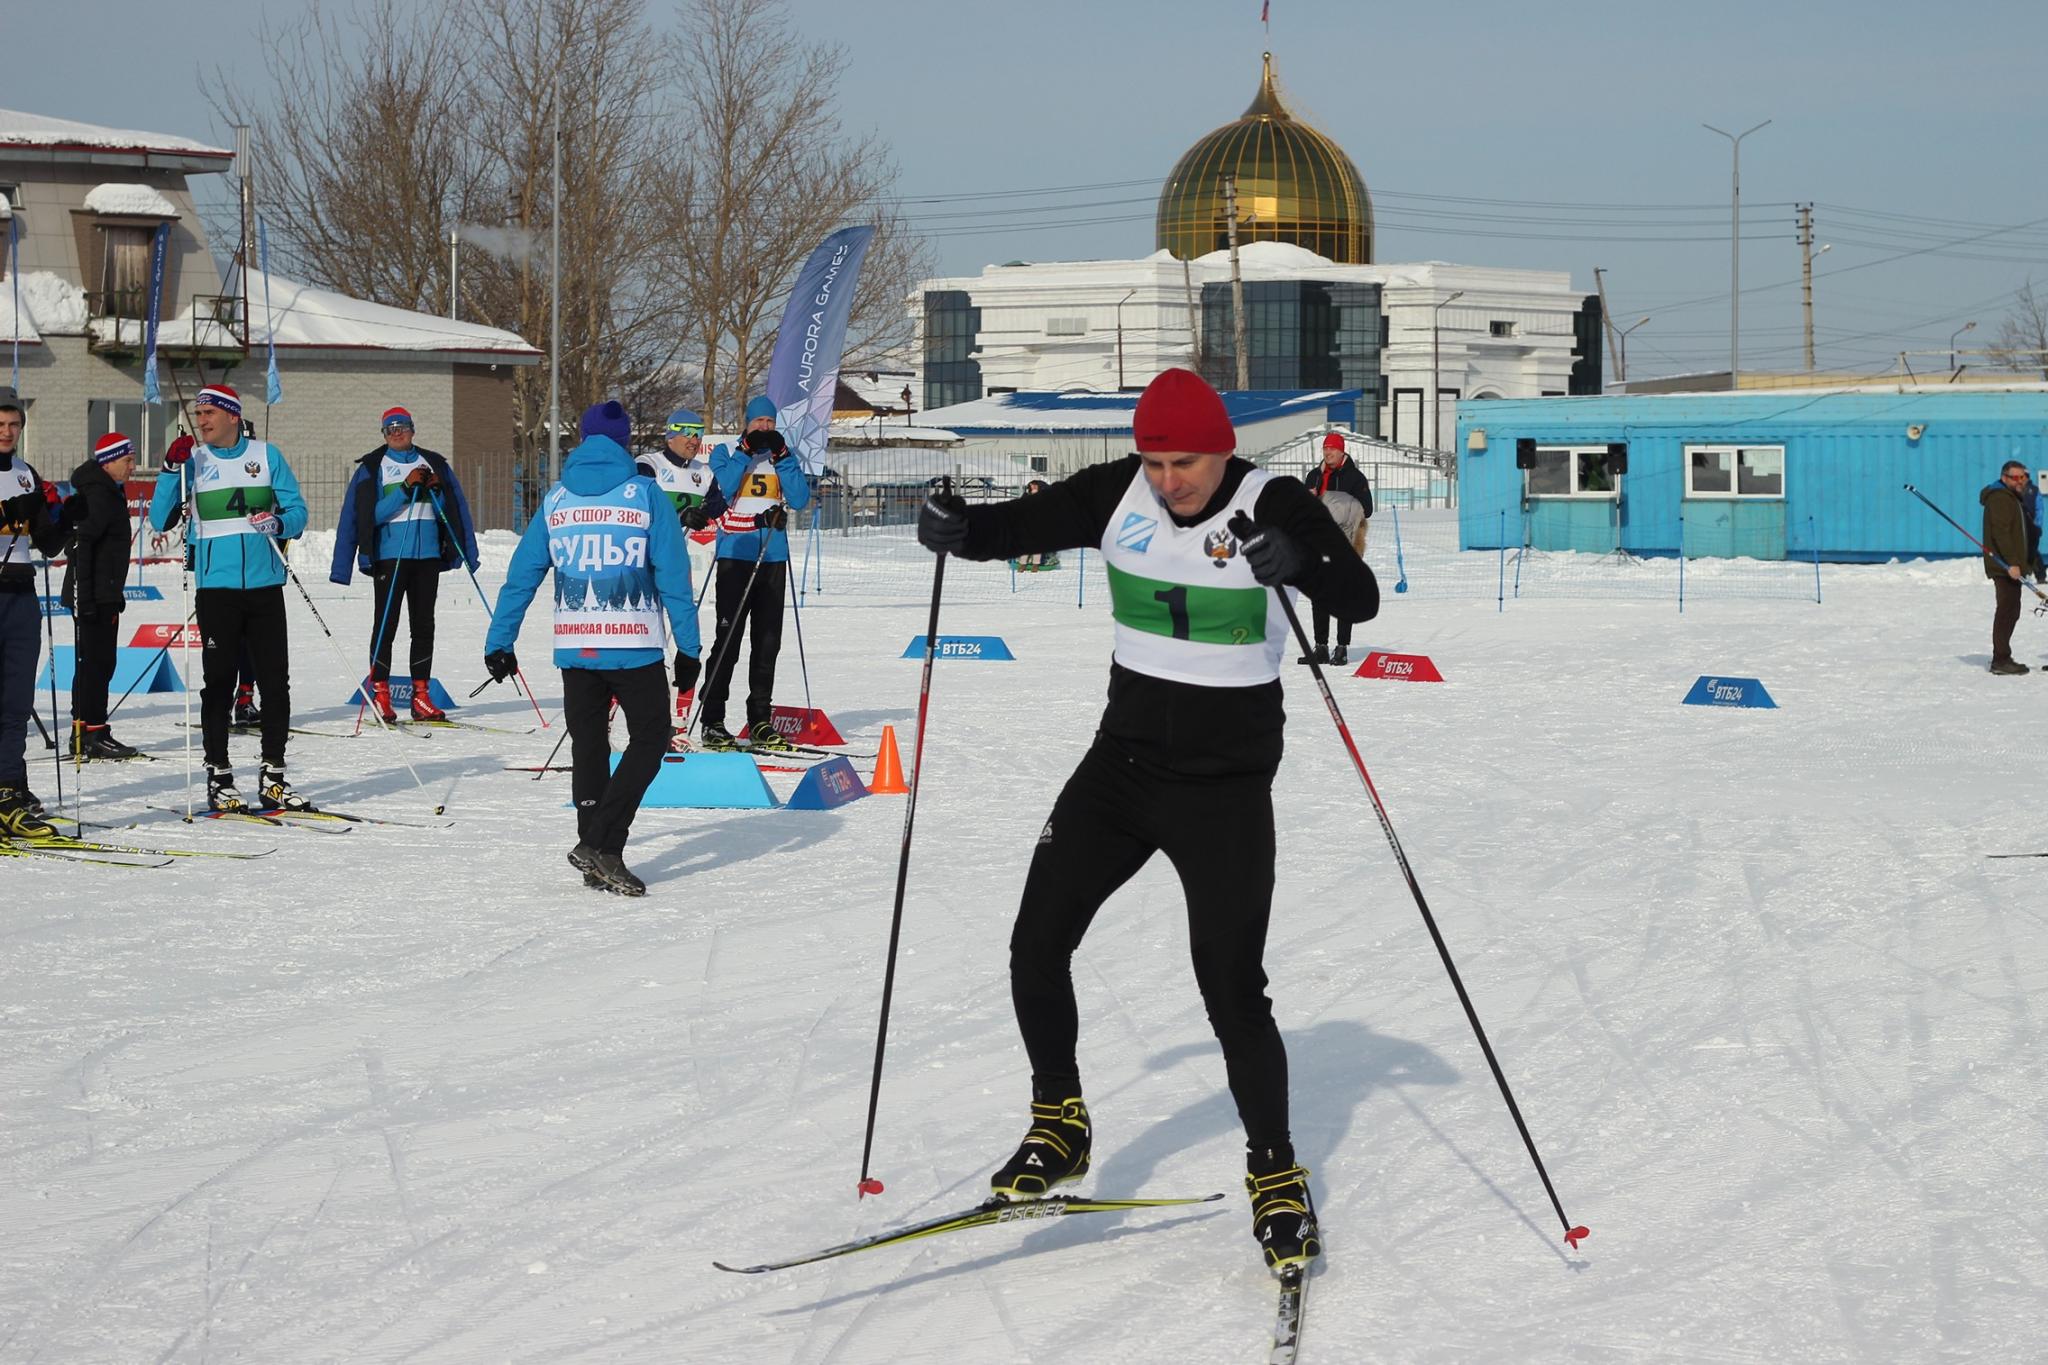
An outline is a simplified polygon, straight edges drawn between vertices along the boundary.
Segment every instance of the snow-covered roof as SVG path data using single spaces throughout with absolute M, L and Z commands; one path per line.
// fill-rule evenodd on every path
M 151 155 L 175 158 L 232 159 L 232 151 L 175 135 L 115 128 L 14 110 L 0 109 L 0 152 L 10 148 L 24 148 Z
M 854 420 L 840 420 L 832 423 L 829 432 L 829 441 L 851 443 L 857 445 L 929 445 L 957 443 L 961 438 L 958 433 L 948 429 L 922 425 L 909 425 L 899 419 L 877 416 Z
M 850 488 L 871 485 L 921 485 L 944 474 L 960 479 L 984 480 L 998 484 L 1019 484 L 1031 475 L 1008 455 L 987 452 L 961 452 L 920 448 L 904 449 L 843 450 L 834 448 L 828 454 L 828 464 Z
M 542 353 L 514 332 L 369 302 L 251 270 L 247 287 L 252 347 L 267 337 L 265 286 L 268 282 L 268 317 L 274 320 L 276 344 L 281 347 L 449 352 L 483 352 L 536 357 Z
M 962 436 L 1026 433 L 1074 433 L 1127 434 L 1132 430 L 1132 419 L 1139 393 L 1053 392 L 1022 391 L 986 397 L 926 412 L 926 419 Z M 1362 389 L 1320 390 L 1228 391 L 1221 395 L 1233 425 L 1238 427 L 1288 416 L 1326 412 L 1333 404 L 1357 401 Z
M 87 194 L 82 207 L 89 212 L 111 215 L 124 215 L 175 218 L 180 215 L 172 203 L 154 188 L 146 185 L 127 183 L 108 183 L 97 186 Z

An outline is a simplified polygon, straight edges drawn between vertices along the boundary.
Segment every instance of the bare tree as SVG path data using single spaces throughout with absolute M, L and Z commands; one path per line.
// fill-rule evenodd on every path
M 2048 300 L 2036 296 L 2030 279 L 2014 293 L 2014 306 L 2000 325 L 1992 350 L 1993 361 L 2001 368 L 2024 372 L 2038 370 L 2044 379 L 2048 379 Z

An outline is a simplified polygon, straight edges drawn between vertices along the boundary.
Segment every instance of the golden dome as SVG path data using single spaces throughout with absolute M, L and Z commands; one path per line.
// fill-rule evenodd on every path
M 1373 258 L 1373 215 L 1367 188 L 1353 161 L 1330 138 L 1294 117 L 1282 104 L 1276 87 L 1271 54 L 1266 53 L 1259 92 L 1242 118 L 1201 138 L 1177 161 L 1158 202 L 1155 245 L 1187 260 L 1228 246 L 1224 177 L 1235 174 L 1239 214 L 1238 241 L 1276 240 L 1296 244 L 1338 263 L 1370 263 Z

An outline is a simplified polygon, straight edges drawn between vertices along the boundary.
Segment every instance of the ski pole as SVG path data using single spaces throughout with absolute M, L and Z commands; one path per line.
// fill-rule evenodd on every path
M 384 650 L 385 632 L 392 627 L 395 618 L 394 605 L 399 582 L 400 560 L 394 559 L 390 585 L 387 591 L 384 606 L 375 636 L 370 657 L 370 672 L 366 674 L 360 687 L 361 703 L 356 724 L 356 733 L 360 734 L 363 712 L 369 707 L 373 693 L 375 669 L 378 657 Z M 408 494 L 408 502 L 417 496 Z
M 482 590 L 474 570 L 464 558 L 463 564 L 469 578 L 490 620 L 495 621 L 495 610 Z M 541 710 L 530 686 L 521 669 L 515 669 L 515 675 L 524 694 L 534 706 L 542 728 L 548 728 L 549 724 Z M 451 540 L 455 541 L 457 555 L 461 556 L 461 543 L 438 500 L 430 491 L 428 498 L 443 526 L 448 530 Z M 488 680 L 468 695 L 473 699 L 489 684 Z
M 1907 484 L 1903 487 L 1946 521 L 2002 569 L 2010 570 L 2012 566 L 1985 545 L 1911 484 Z M 2040 587 L 2022 577 L 2019 581 L 2040 600 L 2035 610 L 2036 615 L 2048 614 L 2048 593 L 2044 593 Z
M 1565 1241 L 1574 1250 L 1589 1231 L 1584 1225 L 1574 1225 L 1566 1215 L 1529 1130 L 1442 935 L 1360 753 L 1302 627 L 1294 605 L 1284 589 L 1272 589 L 1305 656 L 1309 656 L 1312 675 L 1339 734 L 1370 799 L 1383 832 L 1386 837 L 1545 1190 L 1564 1229 Z M 1241 512 L 1230 519 L 1230 531 L 1242 545 L 1261 534 L 1260 528 Z
M 702 681 L 706 685 L 703 689 L 707 692 L 716 679 L 719 660 L 731 657 L 736 649 L 753 589 L 764 561 L 769 542 L 767 534 L 763 533 L 760 538 L 760 547 L 732 619 L 720 633 L 721 638 L 715 641 L 713 657 Z M 704 702 L 698 701 L 693 706 L 693 714 L 685 718 L 682 733 L 686 740 L 691 728 L 701 719 Z M 709 578 L 715 575 L 716 563 L 714 559 L 714 575 L 707 575 L 707 588 Z
M 947 556 L 941 552 L 936 559 L 919 693 L 918 720 L 894 898 L 861 1167 L 857 1198 L 882 1193 L 883 1183 L 870 1175 L 870 1164 L 905 899 L 917 799 L 923 776 L 922 756 L 934 659 L 936 655 L 944 567 Z M 942 480 L 941 492 L 951 492 L 950 480 Z
M 814 709 L 808 677 L 807 663 L 801 625 L 801 613 L 798 600 L 802 593 L 790 593 L 789 601 L 795 625 L 795 630 L 799 653 L 800 669 L 803 680 L 807 711 Z
M 352 672 L 336 638 L 321 616 L 309 593 L 284 554 L 274 537 L 264 535 L 264 540 L 269 544 L 291 582 L 296 586 L 346 675 Z M 431 793 L 408 759 L 400 752 L 401 761 L 421 791 L 431 797 Z M 372 715 L 380 729 L 397 741 L 403 738 L 373 709 Z M 437 803 L 431 812 L 436 815 L 445 814 L 445 803 Z M 267 710 L 270 700 L 266 694 L 265 703 Z
M 109 723 L 119 708 L 133 693 L 143 680 L 153 677 L 157 663 L 167 655 L 172 646 L 172 641 L 180 638 L 185 631 L 189 631 L 193 624 L 189 615 L 183 626 L 176 628 L 177 633 L 160 648 L 145 667 L 140 671 L 137 681 L 131 685 L 109 709 L 108 716 Z

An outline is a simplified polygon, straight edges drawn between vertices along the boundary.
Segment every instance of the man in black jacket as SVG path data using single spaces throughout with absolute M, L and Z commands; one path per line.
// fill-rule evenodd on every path
M 113 737 L 108 722 L 108 687 L 116 664 L 121 614 L 125 606 L 124 586 L 130 563 L 131 522 L 125 484 L 135 468 L 135 450 L 130 438 L 115 432 L 100 439 L 92 456 L 72 473 L 75 492 L 66 510 L 72 536 L 61 594 L 75 621 L 75 669 L 72 687 L 72 757 L 83 760 L 118 760 L 135 758 L 138 751 Z
M 55 487 L 44 483 L 19 452 L 25 426 L 25 410 L 10 396 L 0 400 L 0 836 L 37 837 L 55 834 L 27 783 L 26 738 L 43 635 L 42 613 L 35 585 L 34 555 L 58 553 L 65 538 Z
M 1345 620 L 1370 619 L 1379 607 L 1376 580 L 1302 484 L 1234 458 L 1235 434 L 1220 396 L 1193 372 L 1170 368 L 1150 384 L 1135 408 L 1133 456 L 1090 467 L 1034 496 L 972 508 L 950 492 L 931 495 L 920 514 L 918 538 L 933 551 L 984 561 L 1089 546 L 1104 554 L 1116 636 L 1108 703 L 1092 744 L 1059 797 L 1037 842 L 1010 942 L 1011 992 L 1032 1070 L 1032 1126 L 1015 1154 L 991 1179 L 996 1195 L 1032 1199 L 1087 1173 L 1093 1137 L 1077 1061 L 1078 1011 L 1070 974 L 1071 958 L 1099 908 L 1158 851 L 1172 862 L 1185 888 L 1195 973 L 1246 1134 L 1254 1236 L 1276 1274 L 1321 1254 L 1307 1171 L 1296 1164 L 1289 1131 L 1286 1057 L 1262 966 L 1275 874 L 1275 833 L 1271 789 L 1282 751 L 1281 665 L 1289 629 L 1275 590 L 1300 589 Z
M 1998 480 L 1980 491 L 1980 503 L 1983 509 L 1982 542 L 1987 551 L 1983 559 L 1984 572 L 1994 585 L 1996 599 L 1992 632 L 1992 656 L 1988 671 L 1997 675 L 2025 675 L 2030 667 L 2017 661 L 2011 653 L 2011 638 L 2021 613 L 2021 579 L 2040 575 L 2041 567 L 2030 542 L 2027 511 L 2022 491 L 2028 478 L 2024 464 L 2010 459 L 2002 466 Z
M 1332 492 L 1350 495 L 1362 510 L 1363 518 L 1352 541 L 1355 552 L 1362 557 L 1365 551 L 1373 502 L 1368 479 L 1347 454 L 1344 437 L 1333 431 L 1325 434 L 1321 447 L 1321 464 L 1306 481 L 1311 492 L 1319 499 L 1327 501 Z M 1298 663 L 1346 664 L 1352 622 L 1340 619 L 1338 623 L 1338 644 L 1334 655 L 1328 649 L 1330 614 L 1319 603 L 1312 605 L 1314 649 L 1298 659 Z

